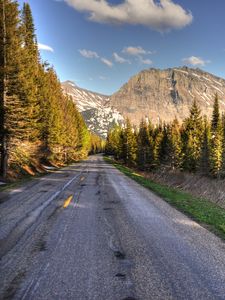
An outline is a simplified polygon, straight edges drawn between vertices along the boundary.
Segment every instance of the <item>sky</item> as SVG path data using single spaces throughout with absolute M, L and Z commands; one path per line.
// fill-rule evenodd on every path
M 72 80 L 80 87 L 108 95 L 114 93 L 134 75 L 144 69 L 155 68 L 163 69 L 182 66 L 197 67 L 225 79 L 225 41 L 224 36 L 225 20 L 224 16 L 225 8 L 225 0 L 28 0 L 33 14 L 40 51 L 42 59 L 53 65 L 61 81 Z M 19 0 L 20 6 L 25 1 Z

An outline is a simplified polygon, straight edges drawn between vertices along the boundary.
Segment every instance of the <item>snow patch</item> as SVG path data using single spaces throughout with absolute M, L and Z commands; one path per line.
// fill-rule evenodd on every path
M 221 93 L 224 94 L 224 92 L 222 91 L 217 87 L 213 85 L 212 86 L 212 87 Z
M 174 70 L 188 75 L 189 73 L 186 71 L 178 69 L 174 69 Z

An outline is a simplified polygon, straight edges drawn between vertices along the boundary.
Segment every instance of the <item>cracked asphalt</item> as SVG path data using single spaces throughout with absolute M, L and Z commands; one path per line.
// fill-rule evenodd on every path
M 198 299 L 202 300 L 225 299 L 225 243 L 211 233 L 170 206 L 161 199 L 122 174 L 112 166 L 106 163 L 100 155 L 96 155 L 83 162 L 62 169 L 54 173 L 35 180 L 3 196 L 0 202 L 0 299 L 45 299 L 105 300 Z

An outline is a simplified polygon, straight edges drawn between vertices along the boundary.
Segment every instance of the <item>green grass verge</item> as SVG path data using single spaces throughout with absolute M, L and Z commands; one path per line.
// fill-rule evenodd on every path
M 225 241 L 225 209 L 221 208 L 209 201 L 205 199 L 195 197 L 190 194 L 177 189 L 173 188 L 160 184 L 154 182 L 137 173 L 133 170 L 120 164 L 109 158 L 105 157 L 106 161 L 112 164 L 119 170 L 123 173 L 143 186 L 149 189 L 161 197 L 167 202 L 176 208 L 180 211 L 187 215 L 200 224 L 220 237 Z

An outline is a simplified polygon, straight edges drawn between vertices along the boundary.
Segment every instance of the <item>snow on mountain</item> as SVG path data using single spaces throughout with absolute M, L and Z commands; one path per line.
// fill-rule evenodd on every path
M 115 124 L 119 124 L 119 123 L 123 122 L 123 118 L 121 114 L 115 109 L 110 106 L 110 100 L 109 96 L 104 95 L 86 90 L 86 89 L 79 88 L 76 84 L 70 81 L 62 82 L 62 87 L 65 93 L 72 97 L 72 98 L 76 104 L 78 109 L 82 114 L 89 129 L 96 134 L 102 137 L 102 138 L 106 138 L 108 130 Z
M 147 70 L 144 70 L 134 76 L 117 92 L 110 97 L 110 102 L 111 106 L 116 108 L 125 118 L 129 118 L 133 124 L 138 125 L 144 117 L 148 117 L 154 125 L 160 122 L 170 123 L 176 117 L 181 123 L 189 114 L 190 107 L 195 99 L 203 115 L 205 115 L 210 119 L 212 115 L 213 107 L 215 96 L 217 93 L 219 100 L 221 113 L 225 111 L 225 80 L 214 75 L 197 68 L 180 67 L 163 70 L 151 68 Z
M 177 118 L 180 122 L 188 116 L 190 108 L 195 99 L 203 115 L 205 115 L 210 119 L 212 115 L 214 101 L 216 93 L 218 95 L 221 112 L 225 112 L 225 80 L 197 68 L 180 67 L 161 70 L 152 68 L 147 70 L 144 70 L 134 76 L 114 94 L 110 96 L 103 95 L 79 88 L 72 82 L 68 81 L 62 84 L 64 91 L 71 95 L 76 103 L 79 110 L 83 115 L 86 122 L 90 130 L 105 138 L 109 128 L 116 123 L 123 123 L 124 118 L 129 118 L 132 124 L 138 126 L 141 120 L 148 118 L 154 125 L 160 122 L 164 122 L 168 123 Z

